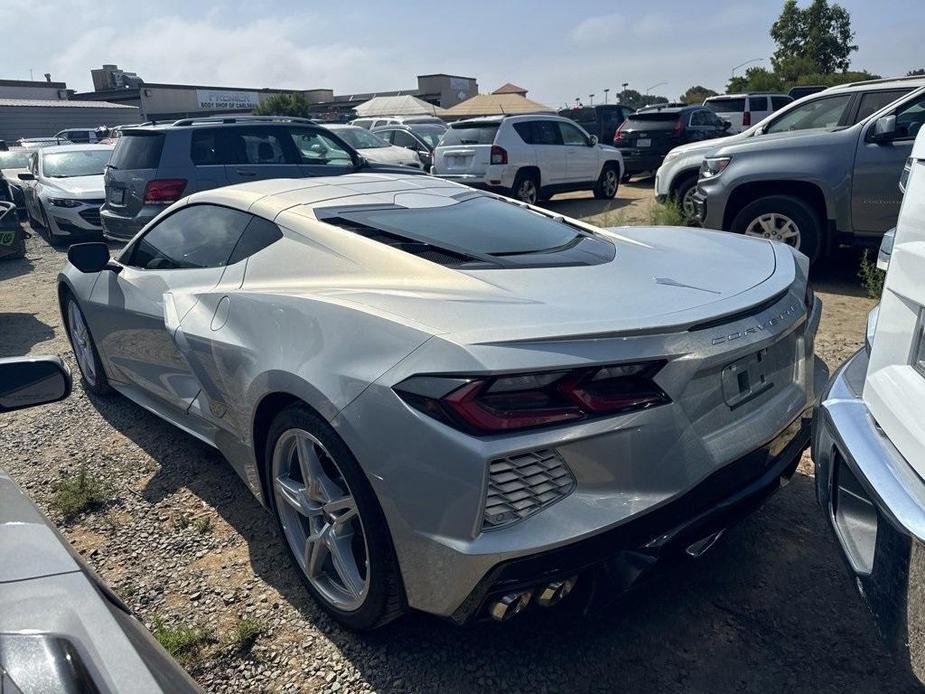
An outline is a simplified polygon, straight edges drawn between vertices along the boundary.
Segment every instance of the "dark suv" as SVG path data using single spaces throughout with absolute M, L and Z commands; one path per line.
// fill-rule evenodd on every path
M 370 163 L 337 135 L 307 119 L 246 116 L 179 120 L 168 126 L 143 126 L 123 129 L 104 175 L 106 199 L 100 213 L 105 238 L 122 241 L 130 239 L 168 205 L 185 196 L 200 191 L 253 180 L 338 175 L 362 170 L 409 174 L 409 168 Z
M 613 143 L 623 156 L 626 176 L 658 169 L 668 152 L 675 147 L 692 142 L 728 136 L 730 123 L 719 118 L 710 110 L 702 106 L 656 108 L 630 114 L 615 132 Z
M 573 120 L 585 129 L 589 134 L 597 136 L 599 141 L 604 144 L 612 142 L 617 128 L 625 121 L 627 117 L 634 112 L 632 108 L 618 104 L 603 104 L 594 106 L 584 106 L 566 109 L 559 111 L 559 115 Z

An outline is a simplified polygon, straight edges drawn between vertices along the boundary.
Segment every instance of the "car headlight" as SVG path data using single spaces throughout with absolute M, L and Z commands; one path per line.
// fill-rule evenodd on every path
M 49 198 L 49 203 L 54 206 L 68 208 L 72 208 L 77 207 L 82 205 L 84 203 L 82 201 L 78 200 L 59 198 Z
M 700 178 L 705 179 L 713 178 L 721 174 L 729 165 L 731 161 L 731 157 L 706 157 L 702 163 L 699 174 Z

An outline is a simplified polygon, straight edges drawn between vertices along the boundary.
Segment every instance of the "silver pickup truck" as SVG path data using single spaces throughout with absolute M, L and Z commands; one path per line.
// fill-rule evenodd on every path
M 877 246 L 884 232 L 896 225 L 901 199 L 895 184 L 912 149 L 912 144 L 925 119 L 925 87 L 920 84 L 907 95 L 852 123 L 851 113 L 844 110 L 845 95 L 836 93 L 816 100 L 814 113 L 803 116 L 814 120 L 808 129 L 801 123 L 798 132 L 784 131 L 745 139 L 714 149 L 702 162 L 693 202 L 697 219 L 707 228 L 719 229 L 782 241 L 794 246 L 815 261 L 824 256 L 836 244 Z

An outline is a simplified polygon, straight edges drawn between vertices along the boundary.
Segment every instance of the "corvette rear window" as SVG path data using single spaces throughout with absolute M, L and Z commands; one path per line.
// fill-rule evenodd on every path
M 567 246 L 583 236 L 569 225 L 512 204 L 484 196 L 479 196 L 443 207 L 371 209 L 342 211 L 339 216 L 349 221 L 399 236 L 409 238 L 458 253 L 480 256 L 501 256 L 542 253 Z

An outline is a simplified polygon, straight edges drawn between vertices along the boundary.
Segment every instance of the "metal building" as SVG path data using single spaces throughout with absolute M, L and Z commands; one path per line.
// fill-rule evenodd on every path
M 0 139 L 10 144 L 23 137 L 42 137 L 53 136 L 62 129 L 71 128 L 95 128 L 103 125 L 110 126 L 137 123 L 141 121 L 139 110 L 135 107 L 98 101 L 83 101 L 40 99 L 8 99 L 0 98 Z

